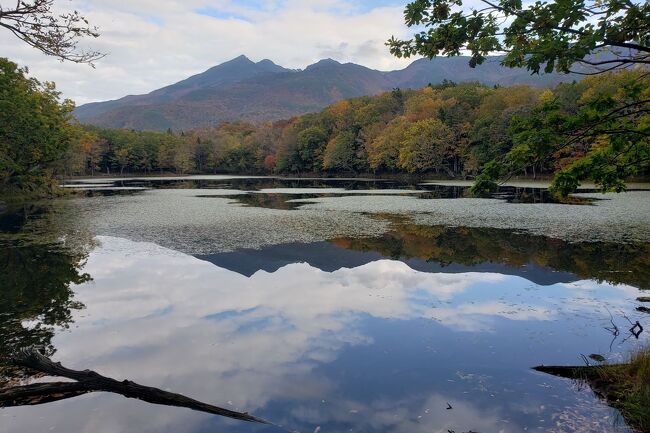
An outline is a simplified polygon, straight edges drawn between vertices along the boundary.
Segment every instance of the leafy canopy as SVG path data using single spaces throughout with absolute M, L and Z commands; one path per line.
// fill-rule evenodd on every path
M 486 164 L 473 187 L 476 193 L 485 193 L 495 188 L 499 179 L 506 179 L 521 171 L 522 167 L 532 167 L 542 171 L 549 163 L 553 163 L 557 169 L 550 190 L 564 197 L 577 189 L 581 181 L 589 179 L 595 182 L 602 191 L 625 191 L 625 178 L 646 172 L 650 167 L 650 76 L 643 71 L 621 71 L 617 73 L 607 73 L 589 77 L 580 83 L 545 91 L 534 108 L 523 116 L 513 116 L 508 132 L 512 138 L 512 147 L 510 151 Z M 562 100 L 574 96 L 572 101 Z
M 0 57 L 0 189 L 12 186 L 22 190 L 36 191 L 51 187 L 50 173 L 53 165 L 63 157 L 75 136 L 75 126 L 69 123 L 74 104 L 68 100 L 60 101 L 60 96 L 52 83 L 42 83 L 35 79 L 26 77 L 27 70 L 19 68 L 16 64 Z
M 650 62 L 650 3 L 630 0 L 562 0 L 525 3 L 520 0 L 479 0 L 480 8 L 465 8 L 461 0 L 414 0 L 405 7 L 405 21 L 408 26 L 420 28 L 410 40 L 399 40 L 393 37 L 386 43 L 397 57 L 421 55 L 431 58 L 438 55 L 456 56 L 466 52 L 470 54 L 469 66 L 474 67 L 483 63 L 489 53 L 503 53 L 502 63 L 509 67 L 525 67 L 533 73 L 546 72 L 575 73 L 594 76 L 583 91 L 574 95 L 575 99 L 561 100 L 551 90 L 531 112 L 512 122 L 508 131 L 512 139 L 512 148 L 502 156 L 485 163 L 473 189 L 475 193 L 483 193 L 495 188 L 498 180 L 522 173 L 530 167 L 534 174 L 553 161 L 560 161 L 560 171 L 556 174 L 551 190 L 563 196 L 575 190 L 583 180 L 591 179 L 605 191 L 621 191 L 625 189 L 625 178 L 649 170 L 650 100 L 647 66 Z
M 474 67 L 483 63 L 490 53 L 505 53 L 503 64 L 509 67 L 524 67 L 535 73 L 556 71 L 566 73 L 571 71 L 576 62 L 604 69 L 614 69 L 636 64 L 650 64 L 650 1 L 641 2 L 630 0 L 568 0 L 525 2 L 518 0 L 479 0 L 477 8 L 464 7 L 461 0 L 415 0 L 407 5 L 404 13 L 406 25 L 420 29 L 411 39 L 401 40 L 392 37 L 387 43 L 392 53 L 399 57 L 420 55 L 431 58 L 439 55 L 456 56 L 466 52 L 470 54 L 470 66 Z M 598 58 L 590 55 L 597 51 L 607 51 L 608 55 Z

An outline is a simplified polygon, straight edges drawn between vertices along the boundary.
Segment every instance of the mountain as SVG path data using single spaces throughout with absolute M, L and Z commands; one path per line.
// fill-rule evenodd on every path
M 136 106 L 143 107 L 165 104 L 178 99 L 195 90 L 223 87 L 260 75 L 284 72 L 289 72 L 289 70 L 277 65 L 268 59 L 255 63 L 243 55 L 234 59 L 213 67 L 202 73 L 195 75 L 176 83 L 151 92 L 145 95 L 130 95 L 117 100 L 86 104 L 79 107 L 75 110 L 75 114 L 79 120 L 91 119 L 113 110 Z
M 319 110 L 341 99 L 376 94 L 396 88 L 420 88 L 430 83 L 437 84 L 446 79 L 458 82 L 477 81 L 490 85 L 527 84 L 537 86 L 549 86 L 564 81 L 573 80 L 574 76 L 554 74 L 532 75 L 524 69 L 501 67 L 499 57 L 491 57 L 482 65 L 473 69 L 468 67 L 468 57 L 424 59 L 417 60 L 404 69 L 385 72 L 350 63 L 343 64 L 331 59 L 322 60 L 301 70 L 286 69 L 268 60 L 254 62 L 243 55 L 194 76 L 144 95 L 131 95 L 115 100 L 82 105 L 75 110 L 75 116 L 83 123 L 106 127 L 146 130 L 180 130 L 212 125 L 226 121 L 244 120 L 253 121 L 276 120 Z
M 403 70 L 389 72 L 388 76 L 403 88 L 416 88 L 425 86 L 429 83 L 436 84 L 441 82 L 445 79 L 457 82 L 480 82 L 484 84 L 507 86 L 523 84 L 540 87 L 552 86 L 564 81 L 571 81 L 578 77 L 573 75 L 568 76 L 563 74 L 549 74 L 533 75 L 524 68 L 507 68 L 500 65 L 502 57 L 498 56 L 490 57 L 483 64 L 473 68 L 468 67 L 469 57 L 461 57 L 437 58 L 431 60 L 421 59 L 415 61 Z

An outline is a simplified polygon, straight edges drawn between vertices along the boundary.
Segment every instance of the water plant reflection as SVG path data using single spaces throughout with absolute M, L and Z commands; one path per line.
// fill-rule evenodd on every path
M 532 265 L 556 271 L 572 273 L 580 279 L 591 279 L 613 283 L 627 284 L 643 289 L 650 289 L 650 243 L 637 243 L 579 242 L 573 243 L 558 239 L 501 229 L 418 225 L 409 223 L 403 219 L 394 218 L 390 230 L 383 236 L 362 238 L 344 237 L 331 240 L 334 245 L 347 249 L 378 252 L 387 257 L 397 259 L 416 258 L 445 265 L 459 264 L 473 266 L 488 263 L 502 264 L 514 268 L 521 268 Z

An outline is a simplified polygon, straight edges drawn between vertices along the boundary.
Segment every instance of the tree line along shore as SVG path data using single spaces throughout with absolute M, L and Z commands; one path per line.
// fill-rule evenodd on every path
M 449 81 L 419 89 L 397 89 L 383 94 L 339 101 L 321 111 L 284 120 L 256 123 L 234 121 L 196 130 L 159 132 L 103 128 L 79 124 L 72 116 L 73 103 L 62 101 L 53 84 L 39 82 L 6 58 L 0 64 L 4 72 L 0 79 L 13 81 L 13 86 L 5 88 L 1 114 L 9 127 L 2 130 L 3 159 L 0 163 L 0 184 L 6 190 L 38 191 L 54 188 L 56 177 L 104 174 L 208 173 L 287 174 L 434 174 L 456 178 L 490 176 L 490 180 L 506 176 L 552 176 L 571 180 L 569 188 L 561 184 L 557 190 L 564 194 L 584 179 L 594 180 L 605 189 L 619 189 L 626 177 L 648 175 L 648 137 L 634 131 L 648 127 L 648 113 L 591 128 L 587 125 L 603 114 L 648 98 L 650 79 L 642 70 L 623 71 L 601 74 L 547 89 L 528 86 L 491 87 L 475 83 L 456 83 Z

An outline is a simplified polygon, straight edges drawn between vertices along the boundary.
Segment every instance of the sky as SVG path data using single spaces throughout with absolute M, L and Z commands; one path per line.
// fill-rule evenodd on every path
M 100 29 L 101 36 L 83 44 L 108 55 L 96 63 L 94 69 L 87 65 L 64 63 L 45 55 L 21 42 L 7 31 L 0 29 L 0 55 L 29 68 L 30 74 L 42 81 L 54 81 L 65 96 L 78 104 L 118 98 L 130 94 L 142 94 L 175 82 L 243 54 L 255 62 L 267 58 L 284 67 L 302 68 L 324 58 L 331 58 L 343 62 L 352 62 L 376 69 L 385 70 L 401 69 L 413 61 L 392 57 L 384 43 L 390 36 L 405 37 L 409 33 L 403 22 L 403 10 L 407 0 L 105 0 L 54 0 L 57 8 L 78 10 Z M 15 0 L 0 0 L 2 5 Z

